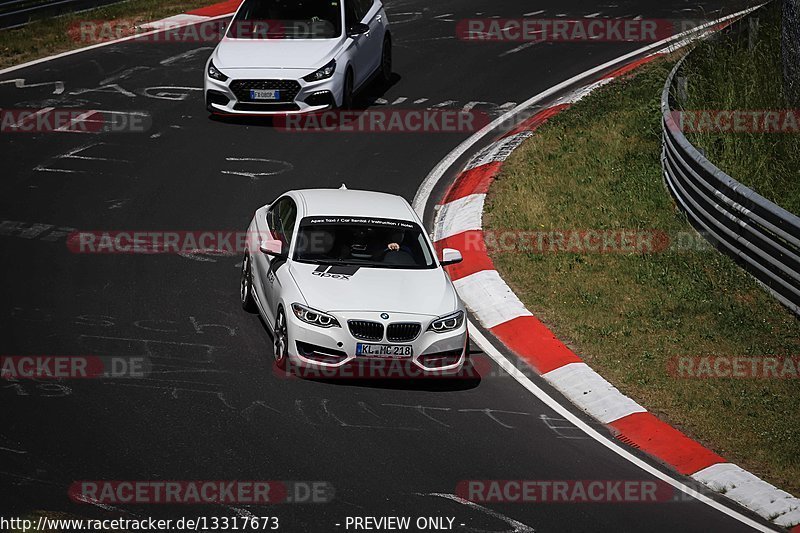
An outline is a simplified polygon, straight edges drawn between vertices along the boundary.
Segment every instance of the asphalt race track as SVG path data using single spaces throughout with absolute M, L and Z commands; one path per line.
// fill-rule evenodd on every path
M 107 46 L 0 75 L 0 107 L 95 109 L 150 113 L 153 122 L 146 134 L 1 134 L 0 242 L 4 283 L 0 289 L 3 354 L 80 354 L 147 355 L 158 369 L 145 380 L 0 381 L 0 509 L 18 516 L 39 510 L 62 511 L 75 516 L 232 516 L 243 512 L 281 517 L 281 531 L 343 532 L 346 516 L 454 516 L 456 532 L 630 531 L 740 531 L 747 526 L 696 500 L 642 504 L 487 504 L 477 508 L 451 498 L 459 481 L 472 479 L 641 480 L 651 476 L 575 429 L 495 366 L 482 379 L 420 383 L 320 381 L 278 378 L 273 372 L 271 338 L 257 316 L 243 312 L 238 301 L 240 256 L 122 255 L 78 255 L 66 248 L 66 235 L 73 230 L 244 230 L 254 210 L 290 188 L 347 186 L 396 193 L 410 200 L 429 171 L 469 134 L 289 133 L 255 120 L 225 121 L 209 118 L 202 99 L 202 68 L 214 44 L 129 42 Z M 569 16 L 700 18 L 739 10 L 746 2 L 675 0 L 615 0 L 613 4 L 582 1 L 393 0 L 387 4 L 395 42 L 395 82 L 386 92 L 372 86 L 360 99 L 370 107 L 480 109 L 495 116 L 553 85 L 641 46 L 637 43 L 540 44 L 516 50 L 519 43 L 466 43 L 454 38 L 456 20 L 469 17 Z M 66 491 L 75 480 L 201 480 L 324 480 L 336 489 L 332 503 L 287 503 L 270 507 L 128 505 L 109 509 L 70 502 Z

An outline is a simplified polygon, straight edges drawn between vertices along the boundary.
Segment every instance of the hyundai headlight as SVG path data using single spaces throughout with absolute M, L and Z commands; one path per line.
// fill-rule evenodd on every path
M 228 76 L 227 76 L 217 69 L 213 63 L 209 61 L 208 72 L 209 77 L 218 81 L 224 82 L 228 80 Z
M 331 60 L 330 62 L 318 70 L 304 77 L 303 79 L 308 82 L 314 82 L 330 78 L 332 77 L 335 71 L 336 67 L 336 60 Z

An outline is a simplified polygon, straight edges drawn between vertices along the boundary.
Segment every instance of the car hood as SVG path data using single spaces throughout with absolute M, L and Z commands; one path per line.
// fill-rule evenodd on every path
M 457 298 L 454 287 L 442 268 L 418 270 L 341 267 L 332 267 L 293 262 L 290 271 L 308 305 L 322 311 L 334 312 L 341 311 L 389 312 L 441 316 L 457 309 Z
M 280 39 L 235 39 L 225 38 L 219 44 L 214 53 L 214 62 L 217 67 L 223 69 L 245 68 L 250 69 L 264 68 L 277 69 L 319 69 L 332 59 L 340 41 L 339 39 L 310 39 L 306 40 Z

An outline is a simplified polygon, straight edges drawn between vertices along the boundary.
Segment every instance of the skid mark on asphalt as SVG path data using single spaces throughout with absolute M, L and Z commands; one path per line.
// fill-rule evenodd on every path
M 127 79 L 137 72 L 150 70 L 150 68 L 145 66 L 134 66 L 113 74 L 110 76 L 99 82 L 99 85 L 106 85 L 112 82 L 123 80 Z
M 65 240 L 68 235 L 76 230 L 75 228 L 43 223 L 38 223 L 6 220 L 0 221 L 0 236 L 21 238 L 31 240 L 39 240 L 47 242 L 56 242 Z
M 440 101 L 433 101 L 429 98 L 416 96 L 397 96 L 390 102 L 388 99 L 380 97 L 371 99 L 371 105 L 386 107 L 400 106 L 409 101 L 418 106 L 427 102 L 429 104 L 425 109 L 429 110 L 446 108 L 451 109 L 458 109 L 467 112 L 478 109 L 487 113 L 493 116 L 498 116 L 503 114 L 517 106 L 517 102 L 508 102 L 502 103 L 486 101 L 462 101 L 447 99 Z
M 19 486 L 30 484 L 38 484 L 52 486 L 62 489 L 63 488 L 62 484 L 35 477 L 3 471 L 0 471 L 0 476 L 5 476 L 16 480 L 12 485 Z
M 51 381 L 24 380 L 8 379 L 6 385 L 0 386 L 0 389 L 14 392 L 19 397 L 57 398 L 61 398 L 73 395 L 73 389 L 63 384 Z
M 21 449 L 19 443 L 12 441 L 8 438 L 3 435 L 0 435 L 0 452 L 13 453 L 11 454 L 24 455 L 28 453 L 28 452 Z
M 498 55 L 498 57 L 504 57 L 527 49 L 538 44 L 536 41 L 530 41 L 532 42 L 525 43 L 509 50 L 503 52 Z
M 213 50 L 213 47 L 202 47 L 194 49 L 163 59 L 159 63 L 163 66 L 169 66 L 178 63 L 187 62 L 196 58 L 199 54 Z M 205 61 L 205 57 L 201 58 Z
M 130 198 L 126 198 L 124 199 L 117 199 L 107 200 L 106 203 L 111 205 L 107 208 L 108 210 L 117 209 L 122 207 L 131 200 Z
M 194 250 L 184 251 L 178 253 L 178 255 L 184 258 L 199 262 L 206 262 L 217 263 L 217 258 L 234 257 L 239 257 L 240 253 L 228 250 L 206 249 L 198 249 Z M 242 266 L 240 264 L 236 264 L 237 268 Z
M 250 169 L 244 168 L 241 170 L 221 170 L 222 174 L 242 176 L 250 178 L 253 181 L 257 181 L 263 177 L 280 175 L 295 169 L 292 163 L 285 161 L 270 159 L 250 157 L 226 157 L 226 161 L 241 163 L 258 163 L 255 165 L 242 165 L 242 167 L 250 166 L 255 168 Z

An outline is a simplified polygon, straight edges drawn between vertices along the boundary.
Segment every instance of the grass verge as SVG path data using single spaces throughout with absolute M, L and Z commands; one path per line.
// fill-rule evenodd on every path
M 800 321 L 775 301 L 729 259 L 712 249 L 693 246 L 681 251 L 670 247 L 660 253 L 491 253 L 498 270 L 529 309 L 605 378 L 657 415 L 735 463 L 787 490 L 800 494 L 800 412 L 797 408 L 800 380 L 714 379 L 679 379 L 667 371 L 670 360 L 677 356 L 723 355 L 727 356 L 800 355 Z M 486 230 L 652 230 L 672 235 L 693 231 L 663 185 L 660 162 L 660 94 L 674 60 L 661 60 L 641 69 L 636 77 L 618 81 L 604 87 L 544 125 L 512 155 L 488 194 L 484 222 Z
M 129 0 L 118 4 L 47 19 L 36 20 L 25 26 L 16 29 L 0 30 L 0 68 L 5 68 L 43 57 L 86 46 L 93 43 L 87 43 L 75 38 L 75 33 L 69 31 L 82 21 L 100 21 L 121 19 L 142 23 L 156 20 L 212 4 L 215 0 Z
M 776 1 L 759 11 L 759 25 L 751 49 L 748 31 L 726 34 L 720 38 L 700 44 L 685 63 L 682 74 L 687 80 L 687 98 L 682 107 L 689 110 L 783 110 L 791 108 L 783 92 L 781 53 L 781 1 Z M 800 134 L 796 133 L 700 133 L 686 135 L 693 144 L 704 149 L 708 158 L 732 177 L 793 213 L 800 214 Z

